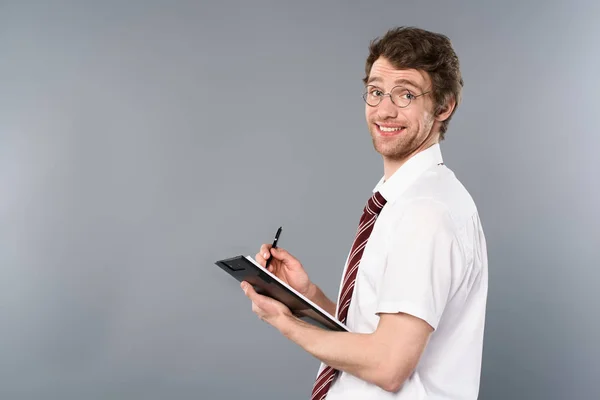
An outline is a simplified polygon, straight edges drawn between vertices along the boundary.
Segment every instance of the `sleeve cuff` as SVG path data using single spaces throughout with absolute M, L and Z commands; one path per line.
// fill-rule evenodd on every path
M 432 311 L 409 302 L 380 302 L 376 310 L 376 314 L 383 313 L 403 313 L 408 314 L 423 320 L 429 324 L 435 331 L 439 322 L 439 320 Z

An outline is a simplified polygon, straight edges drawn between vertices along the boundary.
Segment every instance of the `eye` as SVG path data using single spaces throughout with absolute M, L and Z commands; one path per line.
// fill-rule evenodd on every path
M 375 97 L 379 97 L 383 95 L 383 92 L 381 90 L 377 89 L 371 89 L 369 92 L 370 95 Z

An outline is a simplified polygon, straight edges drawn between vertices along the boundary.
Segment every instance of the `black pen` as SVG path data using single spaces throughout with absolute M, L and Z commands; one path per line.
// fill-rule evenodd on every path
M 280 226 L 275 235 L 275 237 L 272 246 L 272 248 L 276 248 L 277 247 L 277 243 L 282 230 L 282 226 L 281 228 Z M 265 269 L 267 269 L 269 265 L 269 263 L 272 257 L 272 255 L 270 255 L 270 257 L 266 260 Z

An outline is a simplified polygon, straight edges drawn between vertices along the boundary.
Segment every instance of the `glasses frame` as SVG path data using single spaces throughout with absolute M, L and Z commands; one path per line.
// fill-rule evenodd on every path
M 429 90 L 417 95 L 412 93 L 412 91 L 401 85 L 394 86 L 390 91 L 386 93 L 384 92 L 379 98 L 379 102 L 373 106 L 367 102 L 367 96 L 369 92 L 368 87 L 371 86 L 374 88 L 377 88 L 377 86 L 371 85 L 367 85 L 366 91 L 363 93 L 362 97 L 364 101 L 368 106 L 372 107 L 376 107 L 382 103 L 384 96 L 389 96 L 392 103 L 396 106 L 400 108 L 404 108 L 408 107 L 411 103 L 413 99 L 410 99 L 407 105 L 403 106 L 399 105 L 395 103 L 391 94 L 396 88 L 401 87 L 406 89 L 415 99 L 424 95 L 432 92 L 432 89 Z

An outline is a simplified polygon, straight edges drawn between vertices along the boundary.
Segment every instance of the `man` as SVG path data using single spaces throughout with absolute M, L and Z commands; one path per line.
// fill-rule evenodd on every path
M 344 270 L 337 304 L 332 301 L 310 280 L 301 263 L 285 250 L 263 244 L 255 259 L 264 266 L 267 258 L 272 257 L 269 269 L 286 282 L 346 324 L 351 332 L 333 332 L 320 329 L 294 317 L 286 306 L 276 300 L 257 294 L 249 284 L 242 282 L 242 289 L 252 301 L 252 309 L 260 317 L 322 362 L 312 392 L 312 399 L 477 399 L 479 387 L 487 290 L 487 250 L 479 215 L 471 196 L 443 161 L 439 143 L 444 137 L 451 117 L 460 101 L 463 83 L 458 58 L 446 36 L 414 28 L 395 28 L 371 43 L 366 65 L 365 88 L 366 118 L 375 148 L 383 157 L 384 175 L 375 187 L 365 209 Z

